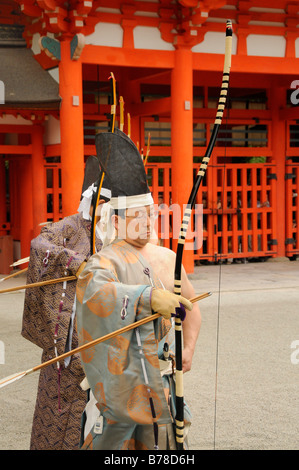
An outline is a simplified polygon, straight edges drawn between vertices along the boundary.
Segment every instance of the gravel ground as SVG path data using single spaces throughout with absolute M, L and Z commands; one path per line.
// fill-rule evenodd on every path
M 291 347 L 292 342 L 299 341 L 299 260 L 292 262 L 283 258 L 262 263 L 198 266 L 190 277 L 196 293 L 212 292 L 211 296 L 201 301 L 202 325 L 191 372 L 184 375 L 185 396 L 193 414 L 193 423 L 188 436 L 191 450 L 244 450 L 299 449 L 299 405 L 298 392 L 299 364 L 293 363 L 290 356 L 295 352 Z M 38 373 L 34 373 L 0 390 L 0 450 L 25 450 L 29 448 L 32 419 L 37 389 Z M 20 336 L 24 295 L 24 290 L 0 295 L 0 378 L 28 369 L 40 363 L 42 351 Z M 0 289 L 25 284 L 25 276 L 19 277 L 0 283 Z

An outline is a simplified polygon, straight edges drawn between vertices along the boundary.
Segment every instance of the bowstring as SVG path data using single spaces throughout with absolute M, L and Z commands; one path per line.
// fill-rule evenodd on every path
M 217 403 L 218 381 L 219 352 L 220 325 L 221 288 L 222 274 L 222 265 L 223 243 L 221 242 L 220 254 L 220 258 L 218 282 L 217 320 L 216 329 L 216 348 L 215 371 L 215 390 L 214 413 L 214 433 L 213 442 L 214 450 L 216 450 L 216 438 L 217 416 Z M 223 232 L 224 198 L 226 171 L 227 143 L 225 143 L 223 172 L 222 183 L 221 206 L 221 215 L 222 221 L 220 234 L 221 232 L 221 239 Z M 225 123 L 225 129 L 228 130 L 228 123 L 230 104 L 230 88 L 228 88 L 227 99 L 227 108 Z

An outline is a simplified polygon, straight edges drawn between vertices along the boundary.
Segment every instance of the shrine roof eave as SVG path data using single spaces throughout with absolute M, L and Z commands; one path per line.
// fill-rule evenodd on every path
M 59 85 L 51 76 L 47 71 L 43 69 L 35 59 L 32 50 L 22 47 L 0 47 L 0 79 L 3 83 L 5 91 L 5 105 L 14 106 L 14 105 L 28 107 L 37 106 L 52 107 L 55 102 L 55 107 L 59 106 L 61 99 L 59 95 Z
M 20 103 L 5 102 L 4 104 L 0 104 L 0 110 L 3 111 L 7 109 L 8 110 L 28 110 L 45 111 L 58 111 L 60 108 L 61 103 L 62 102 L 58 101 L 49 102 L 51 101 L 47 102 L 35 102 L 37 103 L 31 102 L 18 102 Z

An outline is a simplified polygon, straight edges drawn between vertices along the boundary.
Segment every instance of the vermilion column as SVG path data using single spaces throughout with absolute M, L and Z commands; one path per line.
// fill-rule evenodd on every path
M 21 253 L 21 258 L 29 256 L 30 252 L 30 247 L 31 241 L 33 237 L 33 213 L 32 209 L 33 205 L 32 196 L 32 173 L 31 162 L 30 158 L 21 158 L 18 167 L 19 172 L 18 177 L 19 186 L 18 189 L 19 206 L 18 208 L 19 212 L 18 216 L 20 219 L 20 231 Z
M 128 124 L 128 118 L 127 114 L 130 113 L 130 137 L 135 144 L 135 146 L 138 142 L 140 147 L 140 123 L 139 116 L 135 116 L 132 112 L 132 105 L 140 103 L 140 83 L 133 82 L 133 86 L 129 78 L 128 69 L 124 69 L 122 73 L 121 80 L 119 83 L 119 93 L 124 99 L 124 132 L 128 134 L 129 133 Z
M 76 213 L 79 205 L 84 174 L 84 143 L 83 120 L 83 104 L 82 81 L 82 64 L 80 59 L 76 61 L 71 59 L 70 39 L 65 39 L 61 41 L 61 59 L 59 65 L 59 90 L 62 100 L 60 112 L 61 152 L 62 203 L 62 212 L 64 217 Z
M 175 62 L 171 77 L 171 153 L 172 189 L 172 205 L 179 204 L 181 211 L 181 220 L 183 217 L 183 207 L 188 201 L 193 182 L 193 76 L 192 52 L 189 48 L 181 46 L 175 51 Z M 183 263 L 186 270 L 190 274 L 194 269 L 194 254 L 193 250 L 187 249 L 191 246 L 185 242 Z M 176 250 L 177 240 L 174 240 L 174 250 Z M 176 234 L 178 236 L 178 230 L 174 227 Z
M 20 238 L 19 234 L 20 230 L 20 214 L 18 206 L 19 206 L 19 194 L 18 189 L 20 185 L 18 180 L 19 168 L 18 162 L 11 158 L 9 160 L 9 201 L 10 223 L 10 234 L 14 240 L 18 240 Z
M 33 125 L 32 134 L 32 155 L 31 159 L 32 175 L 33 201 L 33 237 L 37 236 L 40 232 L 40 223 L 46 222 L 46 198 L 45 173 L 43 155 L 43 128 L 39 125 Z
M 277 187 L 276 214 L 275 212 L 273 217 L 276 217 L 277 229 L 277 252 L 278 256 L 285 256 L 285 195 L 285 162 L 286 138 L 285 121 L 279 118 L 279 110 L 285 108 L 285 88 L 281 87 L 272 87 L 270 91 L 270 100 L 272 124 L 272 148 L 274 163 L 276 163 Z
M 0 236 L 5 235 L 6 235 L 6 223 L 7 219 L 6 210 L 6 187 L 5 166 L 5 161 L 3 157 L 1 157 L 0 160 Z

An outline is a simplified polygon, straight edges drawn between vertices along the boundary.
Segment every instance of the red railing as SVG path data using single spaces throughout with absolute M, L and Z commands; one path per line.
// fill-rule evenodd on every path
M 191 230 L 194 243 L 194 260 L 204 259 L 214 261 L 219 259 L 265 257 L 276 255 L 276 219 L 275 215 L 276 197 L 276 182 L 275 165 L 265 164 L 228 164 L 224 166 L 210 166 L 207 171 L 206 176 L 199 190 Z M 171 247 L 171 241 L 174 225 L 171 195 L 171 164 L 167 163 L 148 164 L 147 171 L 155 203 L 166 205 L 163 209 L 159 208 L 158 222 L 157 226 L 161 242 L 165 246 Z M 165 228 L 167 214 L 169 218 L 168 227 Z M 194 165 L 194 176 L 198 169 L 198 165 Z M 169 233 L 169 240 L 164 236 Z

